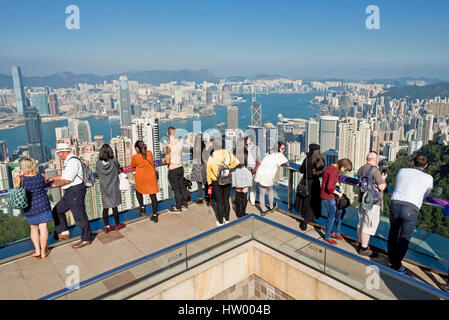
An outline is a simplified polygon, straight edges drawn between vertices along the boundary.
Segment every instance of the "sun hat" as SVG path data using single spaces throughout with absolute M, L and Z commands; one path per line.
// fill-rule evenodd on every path
M 64 143 L 60 143 L 56 145 L 56 153 L 63 152 L 71 152 L 72 150 L 72 149 L 68 144 Z

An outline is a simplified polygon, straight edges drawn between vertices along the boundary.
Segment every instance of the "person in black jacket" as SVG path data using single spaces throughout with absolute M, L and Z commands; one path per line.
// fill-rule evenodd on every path
M 309 222 L 319 218 L 321 215 L 320 183 L 319 177 L 322 175 L 324 169 L 325 163 L 320 151 L 320 146 L 316 144 L 309 144 L 309 151 L 306 158 L 303 162 L 299 172 L 303 174 L 303 178 L 301 179 L 300 184 L 306 184 L 306 176 L 307 180 L 308 195 L 304 198 L 297 192 L 295 204 L 295 210 L 305 219 L 300 222 L 300 229 L 305 231 Z

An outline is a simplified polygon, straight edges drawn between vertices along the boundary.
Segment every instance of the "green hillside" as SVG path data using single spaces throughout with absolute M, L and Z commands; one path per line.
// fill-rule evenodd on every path
M 408 97 L 408 100 L 423 99 L 432 99 L 438 96 L 443 97 L 449 97 L 449 82 L 443 82 L 439 83 L 425 86 L 413 86 L 397 87 L 393 87 L 389 89 L 385 92 L 377 96 L 386 96 L 397 99 Z
M 390 187 L 395 185 L 397 172 L 402 168 L 407 167 L 411 167 L 411 163 L 414 156 L 418 154 L 426 156 L 429 162 L 429 167 L 424 171 L 434 177 L 434 187 L 431 196 L 447 199 L 449 199 L 449 146 L 439 145 L 435 140 L 424 146 L 415 153 L 409 156 L 402 153 L 399 155 L 394 163 L 389 163 L 387 170 L 388 174 L 387 183 Z M 449 238 L 449 217 L 444 215 L 442 209 L 426 205 L 422 205 L 417 225 L 418 228 L 426 231 L 439 234 Z M 383 215 L 389 216 L 389 196 L 385 195 Z

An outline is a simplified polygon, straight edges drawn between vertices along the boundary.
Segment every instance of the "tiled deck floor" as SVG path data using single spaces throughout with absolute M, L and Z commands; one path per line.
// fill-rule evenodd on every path
M 0 264 L 0 299 L 37 299 L 66 287 L 65 282 L 68 276 L 66 270 L 69 265 L 79 266 L 81 281 L 111 269 L 199 234 L 216 227 L 215 215 L 211 209 L 210 214 L 206 205 L 191 204 L 188 211 L 178 214 L 164 212 L 160 215 L 158 225 L 147 219 L 141 219 L 127 224 L 126 228 L 106 234 L 99 232 L 94 242 L 90 246 L 76 250 L 70 247 L 73 242 L 55 247 L 47 259 L 43 260 L 37 260 L 28 256 L 12 261 Z M 409 264 L 405 264 L 410 271 L 409 275 L 437 287 L 437 283 L 444 281 L 439 275 L 424 271 L 417 267 Z M 298 223 L 295 219 L 275 211 L 265 217 L 299 231 Z M 356 253 L 355 247 L 343 239 L 339 243 L 339 247 L 351 252 Z M 315 238 L 321 238 L 322 234 L 309 226 L 306 233 Z M 247 213 L 259 213 L 258 209 L 248 204 Z M 387 260 L 383 258 L 374 260 L 387 266 Z M 235 213 L 231 211 L 231 220 L 236 220 Z

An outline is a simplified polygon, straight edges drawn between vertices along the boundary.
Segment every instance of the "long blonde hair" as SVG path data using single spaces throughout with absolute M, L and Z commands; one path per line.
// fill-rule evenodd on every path
M 36 162 L 33 159 L 29 158 L 25 158 L 21 163 L 20 165 L 21 171 L 23 175 L 34 174 L 38 174 L 38 170 Z

